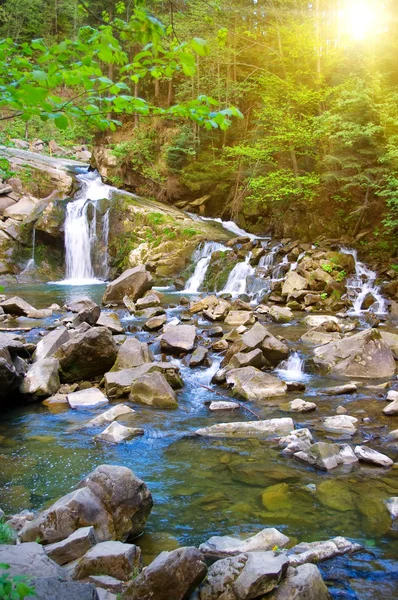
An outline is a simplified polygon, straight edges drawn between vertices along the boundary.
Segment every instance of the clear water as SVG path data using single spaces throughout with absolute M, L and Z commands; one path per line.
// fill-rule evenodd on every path
M 163 549 L 173 548 L 177 544 L 198 544 L 212 535 L 254 533 L 267 526 L 276 526 L 296 541 L 324 539 L 340 534 L 367 545 L 370 551 L 328 562 L 322 569 L 335 599 L 390 600 L 397 597 L 398 559 L 398 534 L 391 529 L 382 501 L 398 494 L 398 469 L 385 470 L 359 465 L 324 473 L 282 456 L 276 443 L 257 440 L 225 440 L 198 438 L 193 434 L 197 428 L 219 422 L 251 419 L 246 411 L 223 415 L 210 413 L 204 403 L 221 398 L 199 385 L 209 385 L 212 373 L 218 368 L 219 357 L 210 369 L 200 368 L 193 370 L 180 363 L 186 387 L 178 393 L 179 407 L 176 411 L 163 411 L 135 406 L 134 425 L 143 427 L 146 436 L 113 447 L 94 441 L 97 430 L 86 430 L 79 427 L 102 410 L 74 411 L 62 407 L 52 412 L 40 404 L 18 406 L 2 412 L 0 427 L 0 505 L 7 513 L 27 508 L 40 508 L 71 489 L 85 475 L 101 463 L 124 464 L 146 481 L 153 494 L 155 503 L 144 535 L 138 540 L 148 560 Z M 362 389 L 358 394 L 334 397 L 321 396 L 317 390 L 337 383 L 324 378 L 310 376 L 306 392 L 264 402 L 252 402 L 247 404 L 263 418 L 287 416 L 280 409 L 280 403 L 299 397 L 317 402 L 318 410 L 313 413 L 292 416 L 298 427 L 309 427 L 317 440 L 344 439 L 323 431 L 320 425 L 323 417 L 335 414 L 337 406 L 344 405 L 352 416 L 371 418 L 349 442 L 353 445 L 367 441 L 371 447 L 384 452 L 387 432 L 397 427 L 394 418 L 383 416 L 384 401 L 382 395 Z M 6 291 L 18 294 L 39 308 L 55 302 L 60 304 L 87 293 L 98 301 L 103 293 L 103 285 L 80 288 L 69 286 L 20 286 Z M 297 321 L 287 326 L 269 325 L 272 334 L 283 336 L 300 359 L 308 358 L 310 350 L 298 340 L 306 328 Z M 261 495 L 267 487 L 284 482 L 289 486 L 284 502 L 269 511 L 262 504 Z M 157 348 L 150 333 L 139 332 L 140 339 L 150 341 L 155 352 Z M 166 291 L 165 302 L 176 303 L 179 297 Z M 141 322 L 132 320 L 123 322 L 132 329 Z M 170 316 L 179 314 L 179 308 L 171 308 Z M 205 329 L 212 324 L 203 322 L 199 329 Z M 315 493 L 308 488 L 309 483 L 316 486 Z M 228 397 L 230 391 L 216 388 Z

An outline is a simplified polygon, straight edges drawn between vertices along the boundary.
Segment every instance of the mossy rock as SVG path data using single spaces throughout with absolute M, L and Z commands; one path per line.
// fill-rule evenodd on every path
M 213 253 L 202 287 L 203 291 L 214 292 L 221 291 L 225 286 L 228 280 L 229 275 L 236 264 L 241 261 L 232 251 L 218 251 Z
M 355 498 L 348 486 L 348 482 L 332 479 L 321 482 L 317 487 L 316 497 L 324 506 L 333 510 L 344 512 L 352 510 L 355 510 L 356 506 L 355 502 Z
M 294 505 L 294 497 L 287 483 L 279 483 L 268 487 L 261 495 L 262 504 L 269 511 L 291 510 Z

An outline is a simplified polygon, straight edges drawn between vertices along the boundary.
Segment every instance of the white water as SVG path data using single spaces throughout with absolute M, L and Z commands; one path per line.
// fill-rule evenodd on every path
M 110 198 L 112 191 L 112 187 L 103 184 L 98 172 L 89 172 L 77 176 L 77 180 L 81 183 L 81 187 L 74 201 L 68 203 L 65 224 L 66 274 L 66 279 L 57 283 L 69 285 L 82 285 L 102 283 L 108 274 L 108 264 L 107 249 L 109 230 L 109 219 L 107 212 L 102 220 L 102 242 L 105 248 L 101 257 L 99 270 L 96 274 L 93 262 L 94 254 L 98 252 L 97 219 L 97 201 Z M 92 206 L 93 217 L 90 221 L 88 210 Z
M 193 264 L 196 264 L 195 270 L 193 274 L 186 283 L 186 287 L 183 291 L 187 293 L 194 293 L 198 292 L 205 278 L 211 259 L 212 253 L 218 251 L 227 251 L 231 250 L 222 244 L 215 242 L 205 242 L 197 248 L 192 257 Z
M 250 251 L 246 257 L 245 261 L 236 264 L 230 273 L 226 284 L 224 288 L 221 293 L 228 293 L 234 296 L 237 296 L 246 293 L 247 285 L 247 277 L 248 277 L 254 274 L 255 270 L 249 263 L 252 255 Z
M 347 294 L 353 305 L 348 314 L 359 315 L 370 312 L 381 315 L 387 313 L 387 308 L 386 301 L 383 297 L 378 286 L 375 283 L 377 274 L 366 266 L 366 265 L 358 260 L 357 255 L 357 251 L 353 249 L 341 248 L 341 252 L 353 256 L 355 263 L 355 276 L 347 279 Z M 362 304 L 368 294 L 371 294 L 376 302 L 367 310 L 362 309 Z
M 280 364 L 280 368 L 276 369 L 276 371 L 281 378 L 288 381 L 302 381 L 307 379 L 308 377 L 304 372 L 304 360 L 300 358 L 299 354 L 297 352 L 293 352 L 288 359 L 284 361 Z

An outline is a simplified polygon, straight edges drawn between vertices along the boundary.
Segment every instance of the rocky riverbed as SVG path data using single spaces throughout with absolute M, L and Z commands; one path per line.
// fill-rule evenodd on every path
M 110 540 L 124 544 L 120 549 L 126 570 L 136 574 L 124 597 L 144 598 L 144 591 L 158 585 L 170 565 L 182 564 L 184 585 L 176 598 L 216 599 L 228 587 L 223 578 L 234 572 L 231 598 L 291 598 L 283 586 L 299 587 L 302 577 L 316 587 L 310 598 L 328 597 L 317 570 L 307 565 L 314 546 L 299 546 L 298 552 L 308 552 L 301 569 L 292 572 L 292 550 L 299 543 L 344 537 L 351 541 L 336 542 L 349 553 L 319 565 L 333 598 L 395 598 L 397 564 L 396 528 L 398 485 L 396 463 L 398 434 L 395 359 L 398 344 L 393 317 L 376 318 L 371 312 L 355 317 L 347 310 L 335 315 L 292 310 L 282 289 L 281 300 L 250 304 L 243 298 L 191 295 L 153 288 L 153 275 L 140 265 L 107 286 L 87 287 L 88 297 L 80 298 L 82 289 L 65 286 L 16 286 L 0 303 L 3 315 L 1 379 L 2 401 L 0 504 L 23 543 L 20 551 L 43 553 L 51 544 L 82 548 L 78 562 L 66 570 L 76 579 L 106 575 L 127 582 L 129 573 L 115 570 L 120 561 L 112 558 L 112 567 L 105 573 L 104 562 L 94 556 Z M 37 515 L 102 463 L 130 468 L 143 483 L 138 483 L 140 502 L 127 497 L 120 508 L 98 494 L 98 488 L 76 492 L 53 506 L 62 511 L 62 531 L 54 531 L 51 509 Z M 280 532 L 270 545 L 226 541 L 242 550 L 237 558 L 200 547 L 207 560 L 191 546 L 198 547 L 212 536 L 227 535 L 244 540 L 274 527 Z M 246 592 L 235 580 L 270 581 L 262 569 L 271 568 L 273 585 Z M 94 585 L 119 593 L 121 584 L 94 581 Z M 81 517 L 68 517 L 68 506 L 81 506 Z M 141 554 L 145 564 L 155 565 L 140 574 Z M 151 562 L 163 549 L 172 552 Z M 130 505 L 139 516 L 134 525 Z M 205 584 L 200 585 L 210 567 Z

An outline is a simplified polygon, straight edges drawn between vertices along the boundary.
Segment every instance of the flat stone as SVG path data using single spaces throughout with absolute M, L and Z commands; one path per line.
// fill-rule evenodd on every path
M 385 467 L 391 467 L 393 464 L 393 460 L 387 456 L 372 449 L 365 446 L 356 446 L 354 450 L 355 454 L 359 460 L 368 463 L 374 464 L 378 466 Z
M 244 567 L 232 586 L 234 592 L 239 599 L 244 600 L 251 600 L 256 598 L 271 591 L 277 586 L 284 576 L 289 565 L 289 560 L 285 552 L 277 555 L 270 551 L 268 552 L 251 552 L 247 554 L 247 560 Z
M 164 332 L 161 337 L 160 344 L 163 351 L 175 354 L 185 353 L 193 350 L 194 348 L 196 336 L 196 327 L 192 325 L 168 325 L 164 328 Z
M 228 365 L 229 368 L 234 369 L 250 366 L 260 369 L 266 365 L 266 361 L 264 357 L 263 353 L 261 349 L 257 348 L 249 352 L 238 352 L 234 354 Z
M 323 422 L 323 426 L 327 431 L 347 433 L 352 435 L 358 430 L 355 426 L 359 419 L 348 415 L 338 415 L 325 418 Z
M 303 542 L 295 546 L 289 550 L 289 559 L 290 565 L 295 567 L 307 563 L 317 563 L 338 556 L 362 550 L 362 548 L 359 544 L 353 543 L 343 537 L 338 536 L 332 539 L 324 541 L 307 542 Z
M 97 543 L 94 527 L 90 526 L 77 529 L 75 532 L 62 541 L 44 546 L 45 551 L 50 558 L 60 565 L 63 565 L 82 557 L 87 551 Z
M 96 427 L 111 423 L 120 417 L 129 417 L 134 415 L 137 412 L 127 406 L 123 404 L 119 404 L 114 406 L 108 410 L 94 418 L 89 421 L 86 425 L 86 427 Z
M 34 585 L 37 596 L 36 597 L 40 600 L 99 600 L 95 586 L 93 584 L 65 581 L 61 581 L 55 577 L 49 578 L 40 578 L 34 581 Z
M 148 405 L 159 408 L 169 409 L 179 407 L 175 393 L 162 373 L 156 371 L 150 374 L 144 375 L 138 379 L 132 384 L 129 398 L 131 402 Z
M 34 399 L 49 397 L 56 393 L 60 389 L 59 366 L 59 361 L 54 358 L 44 358 L 32 364 L 26 374 L 20 388 L 20 393 L 30 396 Z
M 388 415 L 393 416 L 398 415 L 398 399 L 393 401 L 390 404 L 383 409 L 383 413 L 386 415 Z
M 20 575 L 25 575 L 31 577 L 56 577 L 61 579 L 66 579 L 66 575 L 63 569 L 55 562 L 48 557 L 43 546 L 35 542 L 14 545 L 10 545 L 0 544 L 0 563 L 4 563 L 10 565 L 10 569 L 6 572 L 11 576 Z
M 271 397 L 285 395 L 287 387 L 285 382 L 267 373 L 265 373 L 254 367 L 250 366 L 242 368 L 229 370 L 227 374 L 226 380 L 228 384 L 233 386 L 233 391 L 247 400 L 263 400 Z
M 225 324 L 231 326 L 239 326 L 244 325 L 246 326 L 255 324 L 255 318 L 252 312 L 246 311 L 235 311 L 231 310 L 228 314 L 225 319 Z
M 292 321 L 294 317 L 293 313 L 290 308 L 277 306 L 273 305 L 270 309 L 269 314 L 273 321 L 278 322 L 286 323 Z
M 208 353 L 208 349 L 203 346 L 198 346 L 194 351 L 190 359 L 189 364 L 190 367 L 195 367 L 200 365 L 206 360 Z
M 240 408 L 239 404 L 235 402 L 223 401 L 214 401 L 210 403 L 209 408 L 210 411 L 212 411 L 235 410 Z
M 294 457 L 298 459 L 325 470 L 330 470 L 335 468 L 341 464 L 351 464 L 359 461 L 358 460 L 350 446 L 346 445 L 341 445 L 330 443 L 318 442 L 311 445 L 309 449 L 305 451 L 301 451 L 294 453 Z
M 116 594 L 122 592 L 126 586 L 124 582 L 111 576 L 103 575 L 95 576 L 97 575 L 93 575 L 88 577 L 88 581 L 93 584 L 98 588 L 103 588 L 107 590 Z
M 323 395 L 328 395 L 333 396 L 338 395 L 351 394 L 357 392 L 357 385 L 353 383 L 351 383 L 344 385 L 340 386 L 336 386 L 320 390 L 317 392 Z
M 33 357 L 34 361 L 52 357 L 59 347 L 70 339 L 70 334 L 66 327 L 60 327 L 50 332 L 41 339 L 37 345 Z
M 157 331 L 159 330 L 166 324 L 167 320 L 167 316 L 165 315 L 158 315 L 160 316 L 155 316 L 148 319 L 144 325 L 144 329 L 148 330 L 149 331 Z
M 133 337 L 128 337 L 119 348 L 115 364 L 112 368 L 112 371 L 119 371 L 123 369 L 130 369 L 151 362 L 153 358 L 147 343 L 141 342 L 137 339 Z
M 252 421 L 229 423 L 221 423 L 196 430 L 196 434 L 200 436 L 210 437 L 243 438 L 264 438 L 276 436 L 285 436 L 294 429 L 294 421 L 290 418 L 281 418 L 259 421 Z
M 100 315 L 97 322 L 97 326 L 102 326 L 108 328 L 111 332 L 115 334 L 119 334 L 124 333 L 124 329 L 117 314 L 116 313 L 108 312 L 101 311 Z
M 137 546 L 117 541 L 107 541 L 97 544 L 86 553 L 78 563 L 71 576 L 75 580 L 83 579 L 92 575 L 108 575 L 121 580 L 129 580 L 134 567 L 139 567 L 141 563 L 141 551 Z
M 390 402 L 392 402 L 398 400 L 398 391 L 394 390 L 389 390 L 387 394 L 386 400 Z
M 313 411 L 317 409 L 317 405 L 314 403 L 305 401 L 299 398 L 298 398 L 288 403 L 281 405 L 281 409 L 288 412 L 295 412 L 302 413 L 309 412 Z
M 114 421 L 101 433 L 95 436 L 95 439 L 105 442 L 112 443 L 116 444 L 134 437 L 139 436 L 144 434 L 144 430 L 139 428 L 132 428 L 124 426 L 118 422 Z
M 199 546 L 199 550 L 207 557 L 214 559 L 219 559 L 231 556 L 235 556 L 242 553 L 262 551 L 266 551 L 270 550 L 275 546 L 282 548 L 288 544 L 289 538 L 274 528 L 265 528 L 257 534 L 243 540 L 241 539 L 229 536 L 214 536 Z
M 97 388 L 94 387 L 79 391 L 67 394 L 67 400 L 70 407 L 74 409 L 85 408 L 91 408 L 109 403 L 109 401 L 103 393 Z

